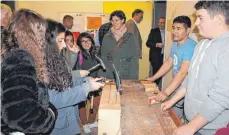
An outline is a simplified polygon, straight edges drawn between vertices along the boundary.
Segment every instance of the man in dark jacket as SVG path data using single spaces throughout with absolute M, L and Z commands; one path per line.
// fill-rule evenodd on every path
M 149 60 L 153 69 L 153 75 L 157 72 L 163 63 L 163 55 L 164 49 L 165 31 L 165 18 L 161 17 L 159 20 L 158 24 L 158 28 L 152 29 L 151 30 L 150 35 L 149 33 L 148 39 L 146 43 L 147 47 L 151 48 L 150 49 L 149 56 Z M 160 78 L 155 81 L 158 86 L 161 79 L 161 78 Z

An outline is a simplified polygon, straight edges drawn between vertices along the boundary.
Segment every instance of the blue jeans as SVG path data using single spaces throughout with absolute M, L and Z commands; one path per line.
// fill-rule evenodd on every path
M 182 118 L 184 114 L 184 108 L 179 108 L 176 106 L 175 105 L 172 109 L 175 111 L 179 118 Z

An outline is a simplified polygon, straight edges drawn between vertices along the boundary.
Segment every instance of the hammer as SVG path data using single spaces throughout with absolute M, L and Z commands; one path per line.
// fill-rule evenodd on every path
M 95 57 L 96 59 L 99 63 L 88 70 L 90 73 L 95 70 L 99 67 L 101 66 L 103 70 L 106 70 L 106 67 L 104 63 L 101 59 L 102 58 L 99 58 L 96 54 Z
M 102 58 L 99 58 L 96 54 L 95 57 L 96 59 L 99 63 L 88 70 L 90 73 L 95 70 L 99 67 L 101 66 L 103 70 L 106 70 L 106 67 L 104 63 L 101 59 Z M 93 113 L 93 107 L 94 101 L 94 97 L 92 94 L 91 101 L 90 113 Z

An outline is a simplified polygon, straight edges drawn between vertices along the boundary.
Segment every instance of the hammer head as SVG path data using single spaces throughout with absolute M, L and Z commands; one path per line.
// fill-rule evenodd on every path
M 102 58 L 99 58 L 96 54 L 95 57 L 98 61 L 103 70 L 106 70 L 106 67 L 104 63 L 101 59 Z

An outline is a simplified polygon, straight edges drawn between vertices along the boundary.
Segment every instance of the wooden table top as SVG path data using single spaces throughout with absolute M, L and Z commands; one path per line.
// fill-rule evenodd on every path
M 123 83 L 123 90 L 121 96 L 120 95 L 121 100 L 120 105 L 121 103 L 121 134 L 124 135 L 172 135 L 174 130 L 182 124 L 180 120 L 173 110 L 168 110 L 168 114 L 165 116 L 160 110 L 160 104 L 152 104 L 154 105 L 149 104 L 147 95 L 146 94 L 144 85 L 142 85 L 142 83 L 149 84 L 153 84 L 149 82 L 143 82 L 132 80 L 134 81 L 128 80 L 124 80 Z

